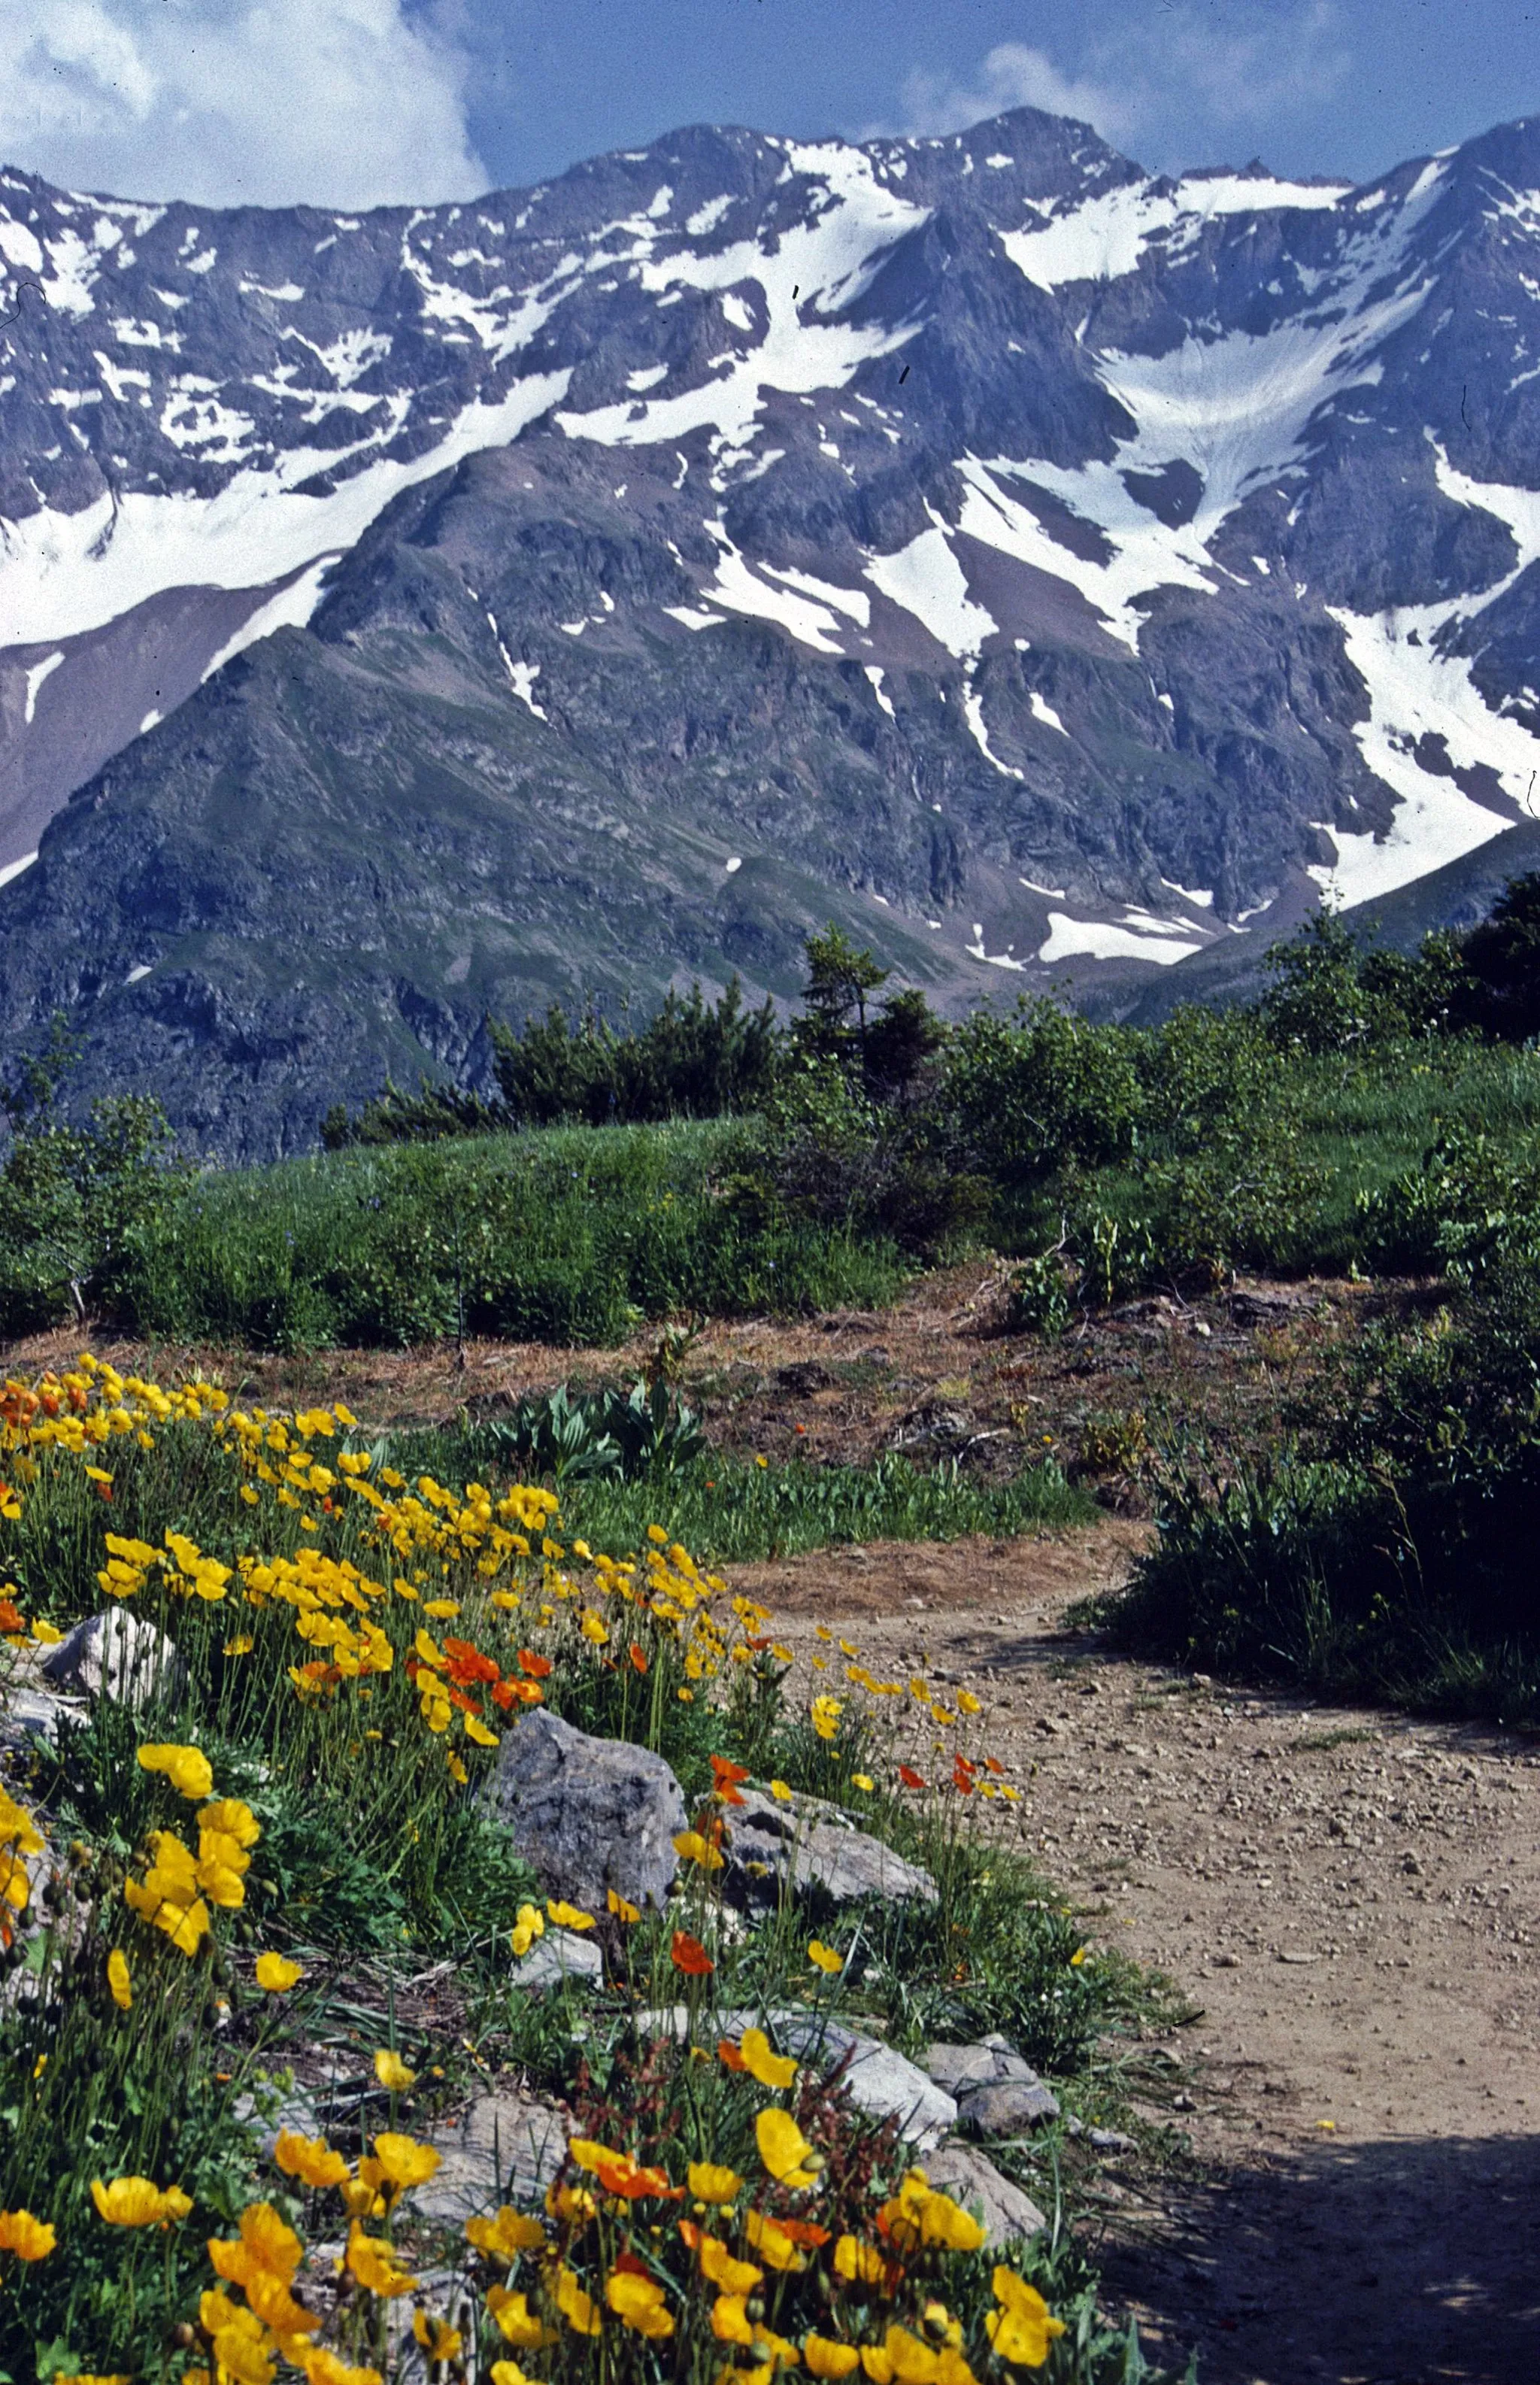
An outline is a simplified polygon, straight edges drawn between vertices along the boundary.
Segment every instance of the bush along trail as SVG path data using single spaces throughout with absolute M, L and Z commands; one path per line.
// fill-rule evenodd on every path
M 1103 2096 L 1157 1997 L 1132 1967 L 1087 1951 L 1064 1908 L 995 1821 L 1021 1806 L 1021 1787 L 980 1731 L 980 1702 L 914 1675 L 885 1678 L 828 1634 L 794 1655 L 764 1610 L 703 1573 L 661 1523 L 618 1557 L 565 1540 L 550 1490 L 402 1476 L 338 1404 L 285 1416 L 239 1408 L 206 1380 L 159 1385 L 91 1359 L 3 1392 L 0 1790 L 0 2374 L 211 2385 L 375 2385 L 386 2378 L 466 2380 L 871 2379 L 875 2385 L 1151 2378 L 1134 2336 L 1099 2317 L 1094 2277 L 1062 2195 L 1033 2204 L 1077 2098 Z

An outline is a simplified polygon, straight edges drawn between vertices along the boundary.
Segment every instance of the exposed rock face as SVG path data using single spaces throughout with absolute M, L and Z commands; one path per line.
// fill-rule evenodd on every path
M 1012 2136 L 1060 2116 L 1059 2100 L 1003 2036 L 996 2032 L 973 2044 L 934 2043 L 928 2050 L 925 2066 L 929 2076 L 956 2098 L 961 2126 L 970 2134 L 987 2137 Z
M 565 2153 L 566 2130 L 560 2115 L 532 2096 L 506 2092 L 478 2097 L 457 2121 L 433 2134 L 431 2141 L 441 2154 L 441 2166 L 432 2179 L 413 2193 L 413 2206 L 424 2218 L 453 2226 L 506 2204 L 526 2207 L 537 2203 L 558 2172 Z
M 987 2230 L 986 2249 L 994 2252 L 1011 2242 L 1028 2240 L 1048 2225 L 1045 2216 L 1029 2197 L 975 2148 L 952 2138 L 927 2153 L 925 2163 L 928 2181 L 975 2212 Z
M 1022 109 L 953 139 L 811 144 L 700 127 L 466 207 L 220 211 L 81 197 L 7 173 L 0 198 L 0 866 L 41 855 L 0 892 L 0 1035 L 22 1048 L 63 1008 L 86 1044 L 73 1094 L 155 1090 L 192 1140 L 233 1156 L 306 1145 L 328 1105 L 428 1070 L 486 1080 L 484 1019 L 587 993 L 653 999 L 680 971 L 790 993 L 803 930 L 834 916 L 945 1002 L 1076 976 L 1128 996 L 1186 953 L 1228 955 L 1296 917 L 1334 876 L 1348 901 L 1407 884 L 1519 819 L 1539 754 L 1540 544 L 1530 487 L 1540 433 L 1540 219 L 1500 195 L 1540 187 L 1540 119 L 1501 128 L 1356 190 L 1246 172 L 1150 179 L 1078 124 Z
M 185 1668 L 173 1642 L 154 1623 L 119 1605 L 81 1621 L 42 1656 L 38 1668 L 42 1676 L 60 1692 L 94 1698 L 108 1697 L 138 1712 L 155 1702 L 168 1702 L 179 1695 L 186 1679 Z
M 729 1857 L 729 1881 L 734 1892 L 751 1904 L 773 1904 L 789 1885 L 811 1904 L 836 1909 L 870 1897 L 935 1904 L 938 1891 L 929 1874 L 849 1821 L 835 1808 L 808 1798 L 798 1798 L 789 1806 L 752 1791 L 742 1791 L 742 1804 L 724 1811 L 724 1843 Z
M 515 1961 L 510 1975 L 512 1984 L 528 1993 L 539 1993 L 570 1984 L 591 1987 L 602 1983 L 603 1963 L 601 1946 L 590 1936 L 562 1929 L 548 1928 L 525 1956 Z
M 880 2041 L 820 2014 L 783 2007 L 768 2014 L 765 2023 L 779 2046 L 822 2074 L 838 2071 L 853 2103 L 876 2119 L 897 2119 L 901 2136 L 913 2146 L 924 2150 L 939 2142 L 957 2123 L 956 2102 L 916 2067 Z M 644 2031 L 683 2039 L 689 2029 L 689 2007 L 677 2004 L 664 2010 L 639 2015 L 639 2027 Z M 714 2036 L 739 2034 L 745 2027 L 758 2024 L 759 2016 L 746 2010 L 715 2013 L 710 2024 Z
M 672 1839 L 686 1827 L 685 1804 L 678 1782 L 664 1758 L 629 1742 L 594 1738 L 538 1707 L 504 1734 L 486 1793 L 511 1831 L 517 1850 L 531 1865 L 551 1894 L 597 1913 L 603 1911 L 610 1888 L 638 1905 L 661 1904 L 678 1867 Z

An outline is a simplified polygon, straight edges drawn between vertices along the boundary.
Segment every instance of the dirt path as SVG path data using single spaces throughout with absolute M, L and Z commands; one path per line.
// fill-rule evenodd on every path
M 734 1580 L 771 1605 L 789 1637 L 811 1648 L 814 1620 L 844 1628 L 869 1665 L 973 1690 L 984 1703 L 988 1746 L 1008 1761 L 1025 1790 L 1017 1828 L 1082 1908 L 1087 1932 L 1168 1970 L 1202 2013 L 1179 2039 L 1183 2066 L 1162 2111 L 1189 2133 L 1194 2177 L 1156 2183 L 1133 2162 L 1105 2173 L 1115 2213 L 1104 2254 L 1109 2296 L 1137 2312 L 1149 2346 L 1170 2362 L 1198 2345 L 1202 2385 L 1534 2385 L 1540 2377 L 1540 2085 L 1535 1941 L 1540 1940 L 1540 1754 L 1514 1735 L 1251 1695 L 1119 1659 L 1061 1629 L 1065 1604 L 1125 1563 L 1134 1527 L 1067 1541 L 850 1552 L 734 1571 Z

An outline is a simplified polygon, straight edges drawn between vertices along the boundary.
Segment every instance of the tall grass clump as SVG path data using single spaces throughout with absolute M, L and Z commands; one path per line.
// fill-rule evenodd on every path
M 901 1277 L 897 1252 L 834 1225 L 820 1231 L 783 1221 L 750 1222 L 720 1198 L 715 1179 L 731 1130 L 709 1124 L 607 1130 L 565 1129 L 478 1141 L 346 1152 L 265 1169 L 206 1175 L 143 1230 L 118 1305 L 125 1321 L 143 1333 L 289 1347 L 379 1343 L 402 1346 L 458 1332 L 586 1345 L 619 1342 L 644 1319 L 685 1308 L 715 1314 L 867 1305 L 891 1297 Z

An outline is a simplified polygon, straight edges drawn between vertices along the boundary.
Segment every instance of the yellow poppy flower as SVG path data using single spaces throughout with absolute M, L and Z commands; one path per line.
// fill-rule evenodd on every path
M 657 2279 L 628 2269 L 615 2269 L 605 2282 L 605 2301 L 626 2327 L 650 2339 L 661 2339 L 674 2334 L 675 2321 L 665 2304 L 664 2289 Z
M 724 2293 L 717 2295 L 711 2313 L 712 2332 L 720 2341 L 751 2346 L 755 2341 L 755 2330 L 748 2320 L 744 2295 Z
M 137 1755 L 140 1766 L 147 1771 L 163 1773 L 180 1795 L 193 1802 L 208 1798 L 213 1787 L 212 1768 L 206 1757 L 195 1747 L 167 1743 L 148 1743 L 138 1748 Z
M 563 2264 L 557 2270 L 554 2295 L 558 2309 L 574 2332 L 594 2337 L 601 2333 L 602 2325 L 602 2314 L 593 2299 L 580 2285 L 574 2272 Z
M 745 2296 L 763 2279 L 764 2272 L 759 2266 L 735 2258 L 722 2240 L 703 2233 L 699 2245 L 700 2266 L 704 2277 L 728 2295 Z
M 801 2271 L 807 2267 L 806 2257 L 785 2229 L 765 2214 L 751 2210 L 744 2216 L 744 2232 L 751 2245 L 767 2266 L 779 2272 Z
M 837 2274 L 848 2282 L 880 2284 L 887 2274 L 888 2262 L 878 2247 L 864 2243 L 848 2232 L 837 2240 L 834 2255 L 834 2266 Z
M 414 2313 L 413 2330 L 416 2341 L 423 2348 L 429 2368 L 444 2366 L 457 2359 L 462 2348 L 461 2333 L 447 2320 L 419 2308 Z
M 313 2189 L 324 2189 L 341 2185 L 350 2175 L 348 2163 L 342 2154 L 329 2147 L 324 2138 L 308 2139 L 286 2129 L 279 2130 L 272 2155 L 277 2166 L 287 2175 L 295 2177 Z
M 811 2332 L 802 2341 L 802 2362 L 813 2377 L 822 2379 L 838 2380 L 849 2377 L 861 2363 L 858 2347 Z
M 825 2166 L 790 2116 L 777 2105 L 761 2111 L 756 2117 L 755 2129 L 760 2156 L 768 2173 L 784 2186 L 798 2190 L 813 2184 Z
M 355 2219 L 351 2229 L 345 2259 L 347 2267 L 357 2283 L 368 2291 L 391 2298 L 415 2290 L 417 2280 L 399 2266 L 393 2247 L 387 2241 L 364 2235 Z
M 736 2199 L 743 2181 L 738 2173 L 727 2166 L 701 2162 L 692 2162 L 688 2165 L 687 2176 L 689 2195 L 696 2201 L 717 2205 L 728 2205 Z
M 121 2011 L 130 2010 L 133 2000 L 130 1969 L 126 1957 L 120 1949 L 115 1948 L 108 1954 L 106 1967 L 107 1981 L 114 2003 Z
M 546 1916 L 554 1926 L 576 1931 L 585 1931 L 596 1928 L 596 1918 L 592 1914 L 561 1900 L 547 1900 Z
M 407 2092 L 416 2082 L 416 2074 L 406 2066 L 392 2049 L 378 2049 L 374 2056 L 374 2069 L 379 2084 L 393 2092 Z
M 682 1860 L 693 1862 L 708 1871 L 724 1868 L 725 1859 L 719 1849 L 698 1831 L 687 1830 L 675 1835 L 673 1842 L 676 1851 Z
M 505 2341 L 516 2348 L 536 2350 L 559 2340 L 557 2332 L 547 2329 L 538 2316 L 529 2310 L 526 2292 L 513 2291 L 502 2285 L 493 2285 L 488 2289 L 485 2299 L 486 2307 L 497 2325 Z
M 386 2131 L 374 2136 L 375 2154 L 385 2178 L 391 2185 L 404 2191 L 430 2179 L 441 2166 L 441 2156 L 435 2148 L 402 2133 Z
M 807 1952 L 809 1958 L 819 1969 L 831 1976 L 841 1971 L 844 1966 L 844 1957 L 836 1950 L 814 1939 L 808 1943 Z
M 755 2027 L 743 2030 L 739 2042 L 739 2052 L 744 2068 L 763 2086 L 776 2092 L 789 2087 L 797 2073 L 798 2065 L 793 2058 L 777 2056 L 772 2051 L 765 2031 Z
M 159 2190 L 150 2179 L 130 2174 L 107 2183 L 98 2179 L 92 2181 L 91 2193 L 99 2216 L 110 2225 L 128 2227 L 165 2225 L 186 2216 L 192 2208 L 192 2199 L 178 2186 Z
M 640 1920 L 640 1908 L 621 1896 L 613 1887 L 607 1891 L 607 1904 L 610 1914 L 626 1925 L 634 1925 Z
M 0 2212 L 0 2252 L 8 2252 L 23 2262 L 33 2263 L 47 2257 L 56 2249 L 56 2234 L 53 2225 L 40 2220 L 25 2208 Z
M 1000 2308 L 985 2316 L 986 2333 L 998 2356 L 1012 2366 L 1035 2367 L 1045 2366 L 1050 2342 L 1064 2332 L 1064 2323 L 1050 2314 L 1041 2293 L 1003 2266 L 997 2266 L 993 2274 L 993 2291 Z
M 468 2243 L 490 2256 L 509 2263 L 522 2252 L 543 2250 L 546 2241 L 545 2230 L 539 2220 L 503 2204 L 493 2217 L 474 2217 L 464 2224 Z
M 256 1985 L 266 1992 L 281 1994 L 290 1992 L 304 1975 L 304 1967 L 300 1964 L 275 1952 L 267 1952 L 257 1957 L 255 1973 Z

